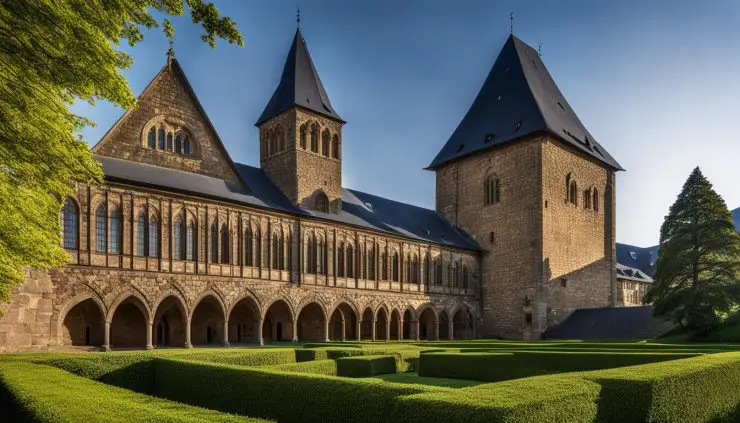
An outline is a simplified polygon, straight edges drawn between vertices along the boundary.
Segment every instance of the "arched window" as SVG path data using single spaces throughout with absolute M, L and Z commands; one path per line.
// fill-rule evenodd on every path
M 593 210 L 597 212 L 599 211 L 599 207 L 600 199 L 598 189 L 594 187 L 592 191 L 593 203 Z
M 381 280 L 388 280 L 388 260 L 387 253 L 388 252 L 384 251 L 381 254 Z
M 167 135 L 167 151 L 173 151 L 173 133 L 171 132 L 170 131 Z
M 392 280 L 398 282 L 399 280 L 399 257 L 397 253 L 398 252 L 393 251 L 391 258 L 392 270 Z
M 110 217 L 110 253 L 115 254 L 121 254 L 122 236 L 122 222 L 121 213 L 118 207 L 114 206 L 111 212 Z
M 302 124 L 300 128 L 300 147 L 305 150 L 307 147 L 307 128 L 306 124 Z
M 328 213 L 329 211 L 329 202 L 328 198 L 326 194 L 322 192 L 319 192 L 316 197 L 316 210 L 321 212 Z
M 340 148 L 339 142 L 339 138 L 337 134 L 333 134 L 332 149 L 332 157 L 336 159 L 339 159 L 339 146 Z
M 252 229 L 251 224 L 249 224 L 246 229 L 245 242 L 245 264 L 248 266 L 254 266 L 254 233 Z
M 184 136 L 183 143 L 183 154 L 188 155 L 192 154 L 191 153 L 191 148 L 190 141 L 188 136 Z
M 158 147 L 161 151 L 165 149 L 165 132 L 164 128 L 159 128 L 158 135 Z
M 591 200 L 592 198 L 590 189 L 588 189 L 584 191 L 584 209 L 590 209 L 591 207 Z
M 347 262 L 346 266 L 347 270 L 347 277 L 352 278 L 354 277 L 354 251 L 352 245 L 348 245 L 347 248 Z
M 494 175 L 487 177 L 484 186 L 484 204 L 488 205 L 498 203 L 500 202 L 500 180 Z
M 173 253 L 174 259 L 183 260 L 183 246 L 181 241 L 183 232 L 183 227 L 181 217 L 177 216 L 173 224 Z
M 569 173 L 566 178 L 566 199 L 569 203 L 577 205 L 577 198 L 578 190 L 576 181 L 572 177 Z
M 319 132 L 318 127 L 314 122 L 311 126 L 311 151 L 315 153 L 318 153 Z
M 226 264 L 230 264 L 230 235 L 229 230 L 225 222 L 221 228 L 221 263 Z
M 216 218 L 212 223 L 210 230 L 211 242 L 211 262 L 215 264 L 219 262 L 218 247 L 219 247 L 218 236 L 218 223 Z
M 195 231 L 194 224 L 191 220 L 187 225 L 186 234 L 186 242 L 185 249 L 186 247 L 185 255 L 185 259 L 190 261 L 194 260 L 195 240 Z
M 149 220 L 149 257 L 155 257 L 155 258 L 160 256 L 159 251 L 159 223 L 157 217 L 151 216 Z
M 136 254 L 139 256 L 146 256 L 146 227 L 147 229 L 146 220 L 146 216 L 142 210 L 137 217 L 137 249 Z
M 366 262 L 367 257 L 366 246 L 358 246 L 358 260 L 357 269 L 358 277 L 366 280 L 368 277 L 368 271 L 367 260 Z
M 419 284 L 420 280 L 419 275 L 419 262 L 418 258 L 415 254 L 412 259 L 411 272 L 412 277 L 411 280 L 412 283 Z
M 96 251 L 100 253 L 107 253 L 107 216 L 105 204 L 101 204 L 97 209 L 96 214 Z
M 317 273 L 322 275 L 326 275 L 326 266 L 325 259 L 326 261 L 325 245 L 322 237 L 318 237 L 317 243 L 317 247 L 316 249 L 318 254 L 317 259 Z
M 452 286 L 455 287 L 459 287 L 460 268 L 460 264 L 459 261 L 455 261 L 453 269 L 452 280 Z
M 345 253 L 344 244 L 340 243 L 338 248 L 337 255 L 337 276 L 342 277 L 346 276 L 345 275 L 345 271 L 344 258 Z
M 324 130 L 322 134 L 322 155 L 329 157 L 330 143 L 330 134 L 328 130 Z
M 468 268 L 463 263 L 462 270 L 462 288 L 467 291 L 469 284 L 469 280 Z
M 285 150 L 285 137 L 284 133 L 283 128 L 282 126 L 279 126 L 277 131 L 278 145 L 278 152 L 281 152 Z
M 375 267 L 376 269 L 375 256 L 375 247 L 374 245 L 369 248 L 367 256 L 367 261 L 368 279 L 372 280 L 376 280 L 376 274 Z
M 147 141 L 148 147 L 152 149 L 156 149 L 156 128 L 152 127 L 149 132 Z
M 182 153 L 182 141 L 180 133 L 175 136 L 174 149 L 176 154 L 177 152 L 178 154 Z
M 282 231 L 273 233 L 272 241 L 272 265 L 273 269 L 280 270 L 284 270 L 284 253 L 283 236 Z
M 62 210 L 62 244 L 65 249 L 78 249 L 78 209 L 76 203 L 71 198 L 67 198 L 64 203 Z
M 316 274 L 316 264 L 317 260 L 316 253 L 316 248 L 317 248 L 315 239 L 312 234 L 308 234 L 307 238 L 306 269 L 306 273 L 311 274 Z
M 430 258 L 429 253 L 426 253 L 424 259 L 423 267 L 424 275 L 424 284 L 429 285 L 431 281 L 431 269 Z
M 440 286 L 442 285 L 443 281 L 443 262 L 440 256 L 435 259 L 435 285 Z

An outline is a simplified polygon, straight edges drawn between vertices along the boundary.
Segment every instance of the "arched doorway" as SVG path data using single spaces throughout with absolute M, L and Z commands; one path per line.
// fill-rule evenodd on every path
M 376 340 L 388 340 L 388 318 L 386 310 L 383 306 L 377 312 L 375 327 L 376 327 Z
M 155 313 L 154 326 L 154 344 L 158 347 L 184 347 L 186 338 L 186 319 L 187 313 L 180 299 L 175 296 L 169 296 L 160 302 Z
M 436 330 L 437 318 L 434 312 L 431 308 L 427 308 L 422 311 L 419 317 L 419 339 L 424 340 L 432 340 L 436 339 Z
M 329 339 L 333 341 L 344 340 L 342 332 L 343 330 L 343 324 L 345 324 L 345 320 L 343 315 L 341 311 L 337 308 L 332 314 L 330 319 L 329 326 Z
M 356 340 L 357 336 L 356 331 L 357 319 L 353 308 L 346 303 L 342 302 L 335 309 L 331 317 L 329 326 L 330 340 Z M 342 327 L 342 323 L 344 324 L 344 328 Z
M 403 339 L 412 339 L 411 329 L 413 321 L 413 316 L 410 310 L 407 309 L 404 313 L 403 318 Z
M 104 342 L 104 326 L 105 320 L 103 316 L 103 312 L 97 302 L 91 298 L 89 298 L 77 304 L 68 311 L 63 320 L 60 345 L 83 346 L 102 346 Z
M 304 306 L 299 313 L 297 321 L 298 331 L 297 339 L 301 341 L 324 341 L 328 335 L 324 333 L 324 313 L 321 307 L 317 303 L 313 302 Z
M 110 344 L 112 348 L 145 348 L 147 345 L 148 313 L 146 308 L 139 298 L 132 296 L 127 298 L 116 307 L 113 311 L 113 315 L 110 326 Z
M 276 300 L 267 310 L 263 321 L 262 334 L 264 341 L 292 341 L 293 333 L 292 323 L 293 319 L 291 309 L 284 300 Z
M 449 319 L 447 313 L 443 310 L 439 315 L 439 339 L 446 340 L 450 340 L 449 323 Z
M 194 345 L 216 345 L 224 343 L 224 312 L 221 304 L 213 295 L 208 295 L 201 299 L 193 311 L 191 321 L 191 343 Z
M 401 328 L 400 327 L 400 316 L 398 311 L 394 309 L 391 313 L 390 334 L 390 339 L 399 340 L 399 336 Z
M 472 316 L 469 311 L 465 308 L 461 308 L 454 314 L 453 319 L 453 335 L 455 339 L 474 339 L 473 320 Z
M 361 340 L 373 340 L 373 334 L 372 336 L 373 329 L 374 319 L 372 311 L 370 308 L 366 308 L 363 313 L 361 327 Z
M 239 301 L 232 309 L 228 319 L 229 331 L 228 337 L 230 344 L 253 343 L 258 342 L 260 328 L 258 326 L 259 309 L 255 301 L 251 298 L 247 297 Z

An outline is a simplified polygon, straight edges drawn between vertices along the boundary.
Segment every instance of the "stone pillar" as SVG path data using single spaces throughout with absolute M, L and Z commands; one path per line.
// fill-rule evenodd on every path
M 188 349 L 193 347 L 192 343 L 191 342 L 191 319 L 192 318 L 188 317 L 186 323 L 186 327 L 185 334 L 186 338 L 184 348 Z
M 325 342 L 329 342 L 330 341 L 329 330 L 329 321 L 330 320 L 326 319 L 324 321 L 324 334 Z
M 420 341 L 420 328 L 419 319 L 417 319 L 412 321 L 412 325 L 414 329 L 414 333 L 415 339 L 417 342 Z
M 374 318 L 371 321 L 372 323 L 371 340 L 374 341 L 376 340 L 376 322 Z
M 295 319 L 293 321 L 293 336 L 292 341 L 294 342 L 298 342 L 298 321 L 299 320 Z
M 439 340 L 439 319 L 437 318 L 436 322 L 435 320 L 435 325 L 434 330 L 435 330 L 434 334 L 434 338 L 435 340 Z
M 404 322 L 402 318 L 400 318 L 398 324 L 398 340 L 402 341 L 403 339 L 404 341 L 403 332 L 403 324 Z
M 390 320 L 386 320 L 386 334 L 385 338 L 387 342 L 388 341 L 390 340 L 391 328 L 391 324 Z
M 228 335 L 229 329 L 228 320 L 224 319 L 223 332 L 223 337 L 222 344 L 225 348 L 230 346 L 229 339 L 229 333 Z
M 260 346 L 264 345 L 263 333 L 262 331 L 264 322 L 260 317 L 257 322 L 257 340 Z
M 356 322 L 356 335 L 357 341 L 361 341 L 361 336 L 362 320 L 358 318 Z
M 454 329 L 454 320 L 450 319 L 450 320 L 448 323 L 448 328 L 449 339 L 451 340 L 455 340 L 453 331 Z
M 104 332 L 104 342 L 102 346 L 101 347 L 102 351 L 109 351 L 111 350 L 110 345 L 110 322 L 106 321 L 105 323 Z
M 154 322 L 150 320 L 147 324 L 146 349 L 149 350 L 154 348 L 153 343 L 153 334 Z
M 344 319 L 342 319 L 341 322 L 341 340 L 344 341 L 346 340 L 346 324 Z

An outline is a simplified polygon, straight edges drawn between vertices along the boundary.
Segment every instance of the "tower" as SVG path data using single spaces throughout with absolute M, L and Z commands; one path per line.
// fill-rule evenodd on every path
M 332 106 L 311 58 L 304 38 L 298 28 L 288 55 L 279 84 L 256 124 L 260 132 L 260 166 L 288 198 L 299 207 L 322 213 L 338 213 L 341 209 L 341 174 L 342 128 L 344 123 Z
M 516 339 L 537 339 L 549 327 L 558 323 L 576 308 L 609 306 L 613 304 L 616 289 L 615 222 L 615 172 L 623 169 L 585 128 L 556 85 L 537 52 L 512 34 L 506 41 L 480 91 L 467 113 L 428 168 L 436 172 L 436 209 L 439 214 L 474 237 L 482 249 L 482 294 L 483 322 L 481 334 L 486 337 L 498 336 Z

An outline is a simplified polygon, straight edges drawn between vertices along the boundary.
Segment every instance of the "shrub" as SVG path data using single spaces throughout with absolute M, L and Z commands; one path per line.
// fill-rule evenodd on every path
M 154 372 L 151 354 L 141 353 L 115 353 L 117 354 L 72 355 L 36 360 L 37 363 L 46 364 L 56 367 L 74 374 L 123 388 L 144 393 L 152 393 L 154 384 L 153 376 Z
M 272 348 L 266 348 L 264 349 L 224 349 L 203 353 L 196 350 L 189 350 L 192 352 L 179 354 L 172 357 L 215 363 L 231 364 L 251 367 L 276 365 L 292 363 L 296 362 L 296 349 Z
M 244 418 L 152 397 L 90 380 L 49 366 L 24 362 L 0 363 L 0 421 L 16 422 L 119 422 L 142 421 L 192 422 L 243 422 Z M 248 419 L 253 422 L 262 421 L 257 419 Z
M 552 422 L 592 422 L 597 414 L 597 402 L 600 388 L 598 384 L 585 380 L 560 376 L 545 376 L 490 384 L 444 392 L 419 394 L 398 398 L 399 410 L 394 418 L 398 421 L 450 422 L 505 422 L 509 423 Z
M 273 366 L 269 366 L 269 369 L 282 371 L 293 372 L 328 375 L 333 376 L 337 376 L 337 362 L 334 360 L 328 359 L 326 360 L 321 360 L 300 362 Z
M 369 377 L 383 374 L 396 373 L 396 356 L 390 355 L 370 355 L 366 356 L 346 357 L 337 360 L 337 370 L 339 376 L 356 378 L 361 377 Z
M 267 368 L 249 368 L 230 365 L 168 359 L 156 359 L 156 395 L 173 400 L 227 412 L 263 417 L 284 422 L 367 422 L 392 421 L 395 417 L 397 403 L 393 401 L 396 397 L 424 392 L 432 392 L 450 389 L 408 384 L 397 384 L 377 381 L 350 379 L 327 376 L 274 371 Z
M 357 348 L 348 348 L 326 347 L 321 348 L 299 349 L 295 349 L 296 355 L 296 361 L 300 362 L 331 359 L 333 360 L 344 357 L 364 355 L 364 350 Z
M 597 382 L 602 386 L 602 390 L 599 414 L 599 421 L 610 422 L 642 421 L 649 422 L 692 422 L 715 421 L 737 421 L 737 408 L 740 403 L 740 353 L 731 352 L 660 363 L 583 373 L 578 374 L 580 377 Z

